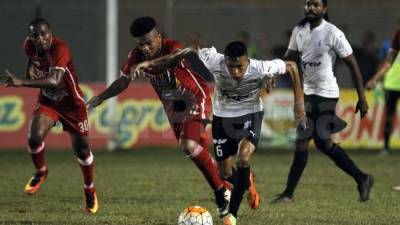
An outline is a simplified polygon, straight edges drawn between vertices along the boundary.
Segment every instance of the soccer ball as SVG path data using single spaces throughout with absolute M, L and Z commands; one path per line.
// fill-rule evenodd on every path
M 206 209 L 199 206 L 190 206 L 183 210 L 179 216 L 178 223 L 178 225 L 213 225 L 213 221 L 211 215 Z

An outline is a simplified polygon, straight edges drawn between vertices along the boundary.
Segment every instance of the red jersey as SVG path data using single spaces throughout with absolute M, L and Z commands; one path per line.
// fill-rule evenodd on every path
M 71 52 L 67 44 L 59 38 L 53 37 L 50 48 L 44 57 L 39 56 L 32 43 L 27 37 L 23 45 L 23 49 L 32 64 L 43 72 L 48 75 L 52 69 L 60 69 L 64 71 L 63 80 L 63 88 L 41 88 L 39 96 L 39 103 L 47 105 L 53 105 L 66 108 L 81 106 L 85 104 L 82 91 L 78 85 L 78 80 L 72 58 Z
M 176 118 L 175 122 L 183 117 L 176 115 L 179 114 L 187 116 L 189 114 L 195 119 L 208 119 L 211 111 L 211 100 L 209 90 L 206 82 L 203 77 L 192 70 L 184 58 L 175 67 L 164 70 L 159 68 L 144 71 L 147 74 L 153 87 L 163 104 L 169 119 Z M 134 65 L 144 61 L 144 60 L 138 48 L 134 48 L 129 54 L 127 59 L 121 69 L 121 76 L 129 76 L 131 67 Z M 182 48 L 182 46 L 178 41 L 163 38 L 161 48 L 155 58 L 167 55 Z
M 398 29 L 398 31 L 397 29 L 393 35 L 391 44 L 391 48 L 394 50 L 399 51 L 400 47 L 400 29 Z

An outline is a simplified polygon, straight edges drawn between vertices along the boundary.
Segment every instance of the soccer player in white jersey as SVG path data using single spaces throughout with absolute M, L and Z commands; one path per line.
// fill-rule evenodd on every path
M 279 194 L 273 203 L 293 202 L 293 194 L 296 186 L 308 161 L 308 154 L 309 142 L 313 139 L 317 148 L 325 154 L 341 169 L 356 180 L 359 199 L 362 202 L 369 200 L 369 193 L 374 181 L 374 177 L 361 171 L 340 146 L 332 141 L 331 135 L 336 128 L 337 124 L 335 109 L 339 96 L 339 88 L 335 77 L 333 73 L 333 66 L 337 55 L 342 59 L 348 67 L 350 71 L 357 90 L 358 100 L 356 107 L 356 114 L 359 110 L 362 119 L 368 111 L 368 106 L 366 101 L 362 84 L 362 77 L 356 60 L 352 53 L 352 49 L 350 45 L 342 31 L 328 21 L 327 8 L 327 0 L 306 0 L 305 5 L 305 18 L 293 30 L 288 49 L 284 57 L 286 59 L 300 59 L 300 63 L 303 71 L 305 100 L 305 107 L 308 125 L 308 129 L 301 131 L 297 131 L 297 135 L 295 144 L 296 149 L 285 189 L 283 193 Z
M 216 78 L 213 107 L 213 128 L 214 148 L 217 162 L 222 177 L 233 184 L 233 190 L 230 200 L 229 211 L 223 217 L 224 225 L 236 225 L 237 212 L 246 190 L 253 188 L 250 184 L 254 181 L 250 173 L 250 157 L 255 151 L 260 135 L 263 113 L 263 107 L 260 97 L 260 89 L 265 78 L 288 73 L 293 81 L 295 99 L 294 110 L 297 128 L 303 131 L 306 127 L 303 93 L 298 70 L 295 61 L 283 61 L 279 59 L 268 61 L 249 59 L 245 43 L 236 41 L 228 44 L 225 49 L 224 55 L 217 52 L 215 48 L 206 48 L 198 50 L 199 57 Z M 180 51 L 149 62 L 145 62 L 137 66 L 133 70 L 132 76 L 136 76 L 145 68 L 170 64 L 196 51 L 189 47 Z M 248 203 L 253 208 L 258 208 L 258 200 L 250 195 L 253 200 Z M 232 169 L 232 160 L 234 155 L 237 155 L 237 170 Z M 256 190 L 248 190 L 251 192 Z
M 263 114 L 263 106 L 260 97 L 260 90 L 264 78 L 287 73 L 291 76 L 294 86 L 294 93 L 295 99 L 294 110 L 298 129 L 302 130 L 306 128 L 306 123 L 304 111 L 303 94 L 298 70 L 295 62 L 277 59 L 270 61 L 265 61 L 250 59 L 247 54 L 247 48 L 243 42 L 236 41 L 228 44 L 225 49 L 224 54 L 218 53 L 215 48 L 205 48 L 199 50 L 199 56 L 205 65 L 215 77 L 215 89 L 213 103 L 213 115 L 212 130 L 215 155 L 221 175 L 225 179 L 233 183 L 233 189 L 230 201 L 229 213 L 224 219 L 224 225 L 236 224 L 236 219 L 241 201 L 246 190 L 252 191 L 250 185 L 253 178 L 250 172 L 250 157 L 255 151 L 259 140 Z M 236 161 L 236 171 L 232 166 L 232 162 L 235 155 L 237 156 Z

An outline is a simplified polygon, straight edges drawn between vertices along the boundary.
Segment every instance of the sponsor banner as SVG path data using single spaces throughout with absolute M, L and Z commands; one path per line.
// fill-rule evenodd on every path
M 334 140 L 346 148 L 360 149 L 376 149 L 383 148 L 383 142 L 384 120 L 385 116 L 384 111 L 384 102 L 381 92 L 367 92 L 366 95 L 369 106 L 369 112 L 361 121 L 359 113 L 355 114 L 355 109 L 358 98 L 355 90 L 342 90 L 340 93 L 340 99 L 337 108 L 337 115 L 343 119 L 348 123 L 347 127 L 341 132 L 333 136 Z M 264 98 L 265 114 L 260 143 L 260 147 L 287 148 L 293 148 L 295 133 L 293 117 L 293 96 L 291 90 L 274 90 L 272 93 Z M 398 109 L 393 122 L 393 131 L 391 141 L 391 147 L 395 149 L 400 147 L 400 139 L 399 137 L 400 125 L 397 119 L 399 111 Z
M 161 103 L 152 88 L 149 84 L 131 84 L 125 91 L 118 96 L 118 105 L 114 119 L 118 125 L 114 134 L 117 144 L 123 148 L 132 148 L 142 146 L 176 146 L 177 142 L 170 127 Z M 383 136 L 383 101 L 375 101 L 373 93 L 367 93 L 370 110 L 367 116 L 361 122 L 358 114 L 354 114 L 355 105 L 357 100 L 355 91 L 343 90 L 337 109 L 338 115 L 347 121 L 348 125 L 344 131 L 333 137 L 345 147 L 354 148 L 381 148 Z M 0 134 L 1 138 L 0 149 L 21 148 L 26 148 L 29 122 L 37 101 L 38 90 L 26 88 L 8 88 L 0 87 Z M 275 90 L 264 98 L 265 113 L 260 143 L 260 147 L 274 147 L 292 148 L 295 135 L 293 116 L 293 96 L 291 90 Z M 89 114 L 90 134 L 90 142 L 93 149 L 105 148 L 110 133 L 107 101 Z M 50 132 L 45 142 L 48 148 L 70 148 L 70 138 L 67 133 L 63 132 L 61 124 L 57 124 Z M 105 89 L 105 84 L 80 84 L 87 100 Z M 396 118 L 394 124 L 394 129 L 391 141 L 393 148 L 400 148 L 399 125 Z
M 126 148 L 140 146 L 163 145 L 176 146 L 177 142 L 173 133 L 169 126 L 169 123 L 160 101 L 150 85 L 146 84 L 132 84 L 122 93 L 118 97 L 119 104 L 116 111 L 115 120 L 118 125 L 114 136 L 119 147 Z M 30 120 L 37 101 L 38 90 L 26 88 L 8 88 L 0 87 L 0 135 L 2 140 L 0 143 L 0 149 L 21 148 L 27 148 L 27 133 Z M 110 134 L 107 101 L 89 113 L 90 135 L 90 144 L 93 149 L 105 148 Z M 71 147 L 69 133 L 63 132 L 61 124 L 57 123 L 46 138 L 46 146 L 50 148 L 60 148 L 65 149 Z M 104 90 L 105 84 L 89 84 L 91 85 L 80 84 L 81 88 L 84 93 L 86 100 Z

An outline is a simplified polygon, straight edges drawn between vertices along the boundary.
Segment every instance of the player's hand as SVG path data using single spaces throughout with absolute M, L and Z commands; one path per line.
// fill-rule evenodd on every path
M 34 67 L 32 71 L 30 73 L 30 79 L 39 79 L 44 77 L 48 74 L 46 73 L 35 67 Z
M 5 74 L 3 76 L 4 82 L 6 87 L 19 87 L 23 86 L 23 81 L 7 70 L 5 70 Z
M 295 115 L 296 119 L 295 118 L 296 127 L 297 129 L 302 130 L 303 130 L 307 129 L 308 125 L 307 122 L 307 118 L 304 113 L 301 115 Z
M 273 90 L 272 89 L 276 87 L 276 77 L 272 77 L 272 78 L 267 79 L 266 84 L 266 92 L 269 93 Z
M 86 104 L 87 110 L 90 112 L 91 111 L 103 102 L 103 101 L 99 96 L 95 96 L 91 98 Z
M 366 87 L 367 90 L 370 90 L 374 89 L 377 83 L 375 80 L 371 80 L 367 82 Z
M 150 63 L 147 61 L 140 63 L 135 65 L 131 67 L 130 74 L 132 80 L 133 80 L 141 76 L 143 73 L 145 69 L 150 69 Z
M 362 118 L 367 114 L 369 107 L 367 102 L 365 98 L 361 98 L 357 103 L 355 111 L 355 113 L 360 112 L 360 118 Z

